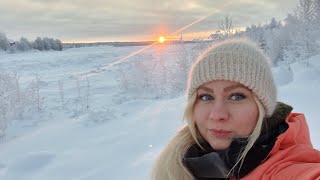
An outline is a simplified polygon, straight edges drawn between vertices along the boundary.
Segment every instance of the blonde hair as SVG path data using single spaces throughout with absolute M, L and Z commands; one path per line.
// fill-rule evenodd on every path
M 194 180 L 192 173 L 184 166 L 183 161 L 184 156 L 187 151 L 192 145 L 196 143 L 202 148 L 200 142 L 204 140 L 197 129 L 194 117 L 193 109 L 196 102 L 197 96 L 194 92 L 187 103 L 184 114 L 184 119 L 187 123 L 187 126 L 185 126 L 176 133 L 176 134 L 169 142 L 157 158 L 152 170 L 151 177 L 152 180 Z M 257 105 L 259 110 L 259 114 L 257 122 L 255 127 L 248 139 L 248 142 L 246 146 L 239 155 L 236 163 L 229 172 L 229 174 L 233 172 L 236 166 L 240 163 L 239 171 L 248 152 L 252 147 L 259 136 L 261 131 L 263 121 L 265 114 L 264 108 L 258 98 L 254 96 L 254 99 Z
M 256 96 L 254 96 L 254 99 L 258 107 L 259 112 L 258 119 L 256 123 L 256 125 L 252 133 L 251 134 L 248 138 L 248 142 L 243 151 L 239 154 L 238 159 L 234 166 L 231 169 L 228 174 L 230 174 L 234 170 L 236 166 L 240 163 L 240 164 L 238 172 L 239 173 L 242 166 L 245 158 L 247 154 L 254 144 L 260 135 L 264 118 L 265 116 L 265 109 L 264 109 L 262 104 Z

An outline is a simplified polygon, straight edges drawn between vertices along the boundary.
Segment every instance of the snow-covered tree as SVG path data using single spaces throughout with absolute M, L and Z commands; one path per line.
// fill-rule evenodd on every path
M 52 43 L 51 42 L 52 40 L 47 37 L 45 37 L 42 39 L 43 45 L 44 50 L 48 50 L 52 49 L 51 45 Z
M 44 45 L 42 39 L 39 37 L 37 37 L 35 41 L 33 43 L 33 48 L 36 49 L 40 50 L 40 51 L 44 50 Z
M 213 34 L 209 35 L 208 39 L 211 40 L 218 41 L 222 39 L 223 37 L 223 36 L 220 30 L 218 30 Z
M 313 21 L 311 20 L 314 20 L 316 15 L 315 12 L 315 7 L 313 1 L 314 0 L 299 0 L 298 4 L 295 10 L 295 15 L 301 23 L 309 23 Z
M 319 44 L 315 41 L 316 37 L 316 32 L 313 27 L 313 23 L 306 21 L 301 21 L 300 17 L 299 17 L 295 14 L 289 14 L 285 20 L 285 24 L 284 28 L 285 32 L 289 35 L 290 39 L 288 40 L 290 41 L 286 48 L 284 50 L 284 58 L 287 63 L 290 63 L 303 60 L 313 55 L 319 51 Z
M 320 24 L 320 0 L 314 0 L 314 8 L 315 16 L 316 24 L 319 28 Z
M 9 41 L 6 36 L 6 34 L 0 32 L 0 49 L 4 50 L 5 52 L 10 46 Z
M 21 37 L 20 41 L 17 42 L 17 50 L 21 51 L 25 51 L 29 50 L 33 48 L 32 45 L 32 43 L 27 39 L 23 37 Z
M 7 125 L 13 120 L 14 120 L 23 116 L 24 112 L 31 109 L 31 100 L 29 94 L 26 92 L 33 92 L 28 90 L 31 90 L 29 89 L 21 89 L 19 79 L 19 75 L 16 73 L 8 73 L 1 71 L 0 74 L 0 137 L 4 136 Z
M 233 20 L 231 16 L 230 15 L 226 15 L 224 18 L 219 21 L 218 25 L 219 31 L 223 36 L 227 38 L 232 35 L 233 35 L 235 31 L 233 25 Z
M 42 51 L 43 50 L 54 50 L 61 51 L 63 49 L 62 42 L 58 39 L 54 40 L 53 38 L 44 37 L 42 40 L 39 36 L 34 42 L 33 45 L 34 48 Z
M 266 40 L 263 38 L 265 38 L 264 35 L 264 29 L 261 25 L 255 26 L 257 25 L 251 25 L 251 27 L 247 27 L 245 33 L 243 33 L 243 36 L 247 37 L 252 40 L 258 43 L 265 52 L 266 52 L 266 48 L 267 48 L 266 44 Z
M 265 27 L 267 29 L 271 29 L 280 28 L 282 26 L 280 20 L 279 22 L 274 18 L 272 18 L 269 24 L 266 24 Z
M 58 39 L 54 40 L 54 43 L 52 44 L 53 50 L 62 51 L 63 50 L 63 46 L 61 41 Z

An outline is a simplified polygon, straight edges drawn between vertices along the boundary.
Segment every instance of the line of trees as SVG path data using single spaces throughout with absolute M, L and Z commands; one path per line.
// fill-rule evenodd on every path
M 1 33 L 0 31 L 0 50 L 6 51 L 12 53 L 16 52 L 17 51 L 27 51 L 32 49 L 36 49 L 42 51 L 52 50 L 61 51 L 63 50 L 63 46 L 61 41 L 59 39 L 55 39 L 46 37 L 42 38 L 38 37 L 33 41 L 29 41 L 27 38 L 21 37 L 19 41 L 11 42 L 10 42 L 5 33 Z
M 319 47 L 320 39 L 319 35 L 320 33 L 320 0 L 300 0 L 292 13 L 288 14 L 284 20 L 277 20 L 273 18 L 268 22 L 262 25 L 252 25 L 246 28 L 246 30 L 241 32 L 233 28 L 232 20 L 231 16 L 228 15 L 218 24 L 219 30 L 215 33 L 209 36 L 210 39 L 215 40 L 220 40 L 232 37 L 247 37 L 259 43 L 261 47 L 271 58 L 274 64 L 283 63 L 290 63 L 303 60 L 317 54 L 320 50 L 320 45 Z

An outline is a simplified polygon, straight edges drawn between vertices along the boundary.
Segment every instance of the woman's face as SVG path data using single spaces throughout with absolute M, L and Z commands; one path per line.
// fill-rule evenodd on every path
M 255 127 L 258 117 L 259 111 L 251 90 L 238 83 L 230 81 L 218 80 L 220 81 L 213 81 L 200 86 L 197 91 L 197 99 L 194 108 L 194 115 L 196 124 L 201 135 L 215 150 L 223 150 L 229 147 L 233 138 L 249 136 Z

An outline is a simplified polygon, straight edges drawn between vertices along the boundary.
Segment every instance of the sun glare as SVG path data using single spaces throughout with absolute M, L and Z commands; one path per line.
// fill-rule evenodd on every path
M 161 36 L 160 36 L 158 40 L 160 43 L 164 43 L 166 41 L 165 37 Z

